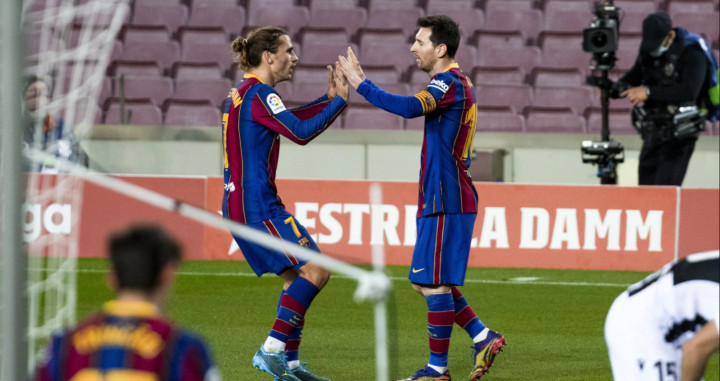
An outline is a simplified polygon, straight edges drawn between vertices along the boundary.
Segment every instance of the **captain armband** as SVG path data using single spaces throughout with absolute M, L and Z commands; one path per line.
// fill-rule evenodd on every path
M 423 111 L 423 114 L 427 114 L 433 111 L 437 108 L 437 104 L 435 99 L 432 94 L 425 90 L 424 90 L 414 95 L 421 103 Z

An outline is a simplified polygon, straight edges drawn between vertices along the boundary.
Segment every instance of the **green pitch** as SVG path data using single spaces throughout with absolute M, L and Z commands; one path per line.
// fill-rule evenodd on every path
M 611 302 L 628 285 L 643 278 L 647 273 L 629 272 L 470 268 L 461 291 L 484 323 L 507 336 L 508 345 L 484 380 L 610 380 L 611 376 L 603 334 L 604 319 Z M 225 380 L 271 380 L 270 376 L 251 367 L 251 358 L 266 337 L 273 321 L 282 282 L 275 276 L 256 278 L 245 262 L 186 262 L 181 268 L 167 312 L 171 318 L 208 339 Z M 315 373 L 340 381 L 368 381 L 375 380 L 374 323 L 371 303 L 357 304 L 352 300 L 356 281 L 335 275 L 316 299 L 307 316 L 300 357 Z M 394 291 L 390 306 L 391 375 L 393 380 L 406 377 L 426 364 L 428 357 L 426 329 L 426 306 L 424 300 L 412 291 L 407 278 L 408 267 L 389 267 L 388 272 L 393 278 Z M 105 281 L 106 261 L 95 259 L 80 259 L 78 282 L 78 316 L 85 316 L 113 296 Z M 471 369 L 471 340 L 465 332 L 456 326 L 453 331 L 449 361 L 451 374 L 455 380 L 464 380 Z M 706 380 L 720 380 L 718 358 L 717 354 L 710 359 Z

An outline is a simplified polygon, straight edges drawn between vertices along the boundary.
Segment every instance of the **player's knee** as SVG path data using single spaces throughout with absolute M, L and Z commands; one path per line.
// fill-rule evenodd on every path
M 328 281 L 330 277 L 330 272 L 323 267 L 309 263 L 303 266 L 299 271 L 301 275 L 320 289 L 322 289 Z

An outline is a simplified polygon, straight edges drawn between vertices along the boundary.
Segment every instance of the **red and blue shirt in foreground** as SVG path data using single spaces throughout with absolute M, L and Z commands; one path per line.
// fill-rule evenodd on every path
M 145 381 L 220 381 L 220 374 L 211 357 L 209 349 L 202 339 L 179 328 L 161 316 L 159 310 L 154 305 L 144 302 L 111 301 L 105 304 L 103 310 L 83 320 L 72 330 L 64 334 L 54 336 L 49 346 L 46 361 L 37 374 L 37 380 L 42 381 L 130 380 Z

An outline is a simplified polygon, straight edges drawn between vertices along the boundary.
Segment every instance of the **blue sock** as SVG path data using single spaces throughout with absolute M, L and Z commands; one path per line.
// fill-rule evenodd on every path
M 282 294 L 279 305 L 277 317 L 269 336 L 278 340 L 286 344 L 294 330 L 303 323 L 305 314 L 312 301 L 319 292 L 318 288 L 310 282 L 302 277 L 298 277 L 292 283 Z
M 434 366 L 443 367 L 447 367 L 450 339 L 455 318 L 455 313 L 453 299 L 451 293 L 427 295 L 426 300 L 428 308 L 428 332 L 430 352 L 430 357 L 429 364 Z
M 452 287 L 451 291 L 454 300 L 455 322 L 465 330 L 469 334 L 471 338 L 475 338 L 479 334 L 485 329 L 485 325 L 483 323 L 477 316 L 473 310 L 468 304 L 461 292 L 456 287 Z

